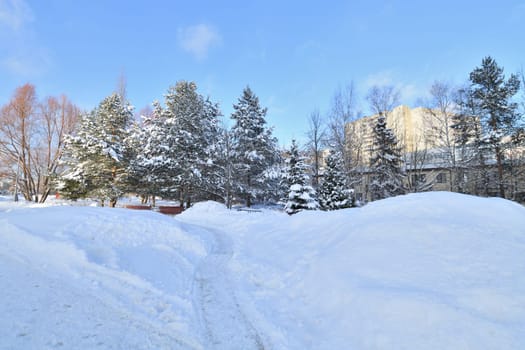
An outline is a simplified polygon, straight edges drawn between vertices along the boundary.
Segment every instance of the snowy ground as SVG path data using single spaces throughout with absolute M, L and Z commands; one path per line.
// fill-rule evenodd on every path
M 449 193 L 426 193 L 400 197 L 372 203 L 362 208 L 330 212 L 304 212 L 291 216 L 272 210 L 257 212 L 229 211 L 217 203 L 201 203 L 175 218 L 149 212 L 90 207 L 52 206 L 29 206 L 0 199 L 0 349 L 377 349 L 525 349 L 525 207 L 500 199 L 485 199 Z

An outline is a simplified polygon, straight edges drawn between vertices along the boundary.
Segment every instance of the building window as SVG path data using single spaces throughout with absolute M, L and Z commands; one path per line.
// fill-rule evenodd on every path
M 412 183 L 415 184 L 422 184 L 426 182 L 426 174 L 412 174 Z
M 437 176 L 436 177 L 436 183 L 440 183 L 441 184 L 446 183 L 447 179 L 446 173 L 442 172 L 440 174 L 439 172 Z

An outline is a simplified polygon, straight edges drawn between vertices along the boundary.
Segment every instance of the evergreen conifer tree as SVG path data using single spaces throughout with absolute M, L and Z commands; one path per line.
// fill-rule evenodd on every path
M 307 166 L 304 161 L 304 158 L 299 153 L 298 147 L 294 139 L 290 151 L 290 155 L 288 167 L 288 182 L 289 186 L 287 200 L 284 210 L 290 215 L 294 214 L 302 210 L 315 210 L 319 208 L 319 205 L 315 197 L 315 190 L 309 185 L 309 181 L 307 173 Z
M 502 137 L 513 134 L 518 118 L 517 107 L 517 103 L 512 101 L 512 97 L 519 91 L 520 82 L 518 76 L 513 74 L 506 81 L 503 72 L 503 68 L 499 67 L 496 62 L 492 57 L 487 57 L 482 60 L 482 66 L 474 69 L 470 74 L 471 88 L 470 86 L 473 101 L 480 113 L 480 117 L 485 133 L 486 144 L 490 146 L 496 159 L 498 174 L 498 179 L 499 197 L 505 197 L 505 191 L 503 177 L 503 172 L 504 148 L 502 144 Z
M 370 189 L 373 200 L 382 199 L 405 193 L 403 181 L 405 175 L 402 166 L 403 162 L 400 154 L 400 150 L 398 146 L 397 139 L 391 129 L 387 128 L 386 123 L 386 118 L 383 113 L 380 113 L 374 128 L 374 154 L 371 160 L 371 170 L 373 174 L 373 178 L 370 185 Z
M 166 159 L 161 152 L 166 150 L 160 147 L 164 134 L 160 104 L 154 102 L 155 109 L 151 115 L 147 116 L 141 116 L 142 120 L 141 123 L 134 123 L 126 143 L 129 149 L 130 159 L 128 174 L 128 179 L 129 191 L 138 194 L 144 199 L 151 198 L 153 207 L 155 204 L 155 197 L 161 194 L 161 189 L 164 184 L 162 176 L 162 171 L 166 164 Z
M 177 169 L 171 174 L 181 202 L 191 203 L 191 198 L 199 187 L 203 186 L 203 171 L 208 162 L 210 146 L 216 139 L 217 135 L 209 135 L 211 123 L 216 123 L 210 119 L 218 117 L 212 113 L 207 113 L 204 99 L 197 92 L 196 83 L 182 81 L 177 83 L 175 87 L 170 88 L 166 97 L 166 107 L 165 112 L 171 139 L 169 146 Z
M 326 165 L 323 177 L 323 181 L 319 189 L 319 203 L 322 210 L 334 210 L 353 207 L 355 205 L 355 201 L 353 197 L 353 190 L 347 188 L 345 178 L 343 160 L 340 153 L 331 151 L 326 160 Z
M 470 88 L 463 88 L 458 90 L 456 101 L 458 108 L 458 112 L 452 116 L 452 123 L 451 127 L 454 131 L 454 140 L 457 152 L 457 160 L 458 166 L 454 177 L 458 191 L 462 193 L 472 193 L 478 195 L 488 195 L 489 187 L 490 183 L 488 174 L 487 163 L 489 156 L 486 142 L 483 137 L 478 107 L 474 101 Z
M 265 117 L 268 109 L 260 107 L 258 98 L 248 86 L 244 90 L 242 95 L 237 104 L 234 105 L 234 111 L 231 116 L 235 123 L 231 130 L 231 154 L 233 158 L 233 186 L 236 194 L 245 200 L 247 207 L 251 206 L 252 200 L 263 195 L 268 187 L 268 177 L 264 175 L 268 173 L 268 169 L 279 161 L 279 153 L 277 147 L 277 139 L 272 136 L 272 129 L 267 127 Z
M 204 98 L 198 93 L 196 84 L 192 82 L 180 81 L 174 87 L 170 87 L 165 97 L 165 108 L 155 101 L 153 115 L 145 119 L 142 127 L 135 138 L 141 140 L 142 148 L 132 163 L 136 178 L 141 179 L 142 183 L 150 183 L 149 190 L 155 192 L 165 198 L 177 199 L 189 206 L 196 195 L 201 192 L 211 191 L 218 153 L 217 146 L 220 136 L 220 129 L 218 123 L 219 110 L 217 105 Z
M 124 192 L 128 160 L 126 156 L 125 140 L 128 134 L 128 129 L 132 116 L 132 107 L 116 93 L 104 99 L 91 113 L 82 116 L 77 134 L 68 136 L 65 143 L 65 163 L 68 169 L 61 178 L 58 186 L 59 190 L 65 197 L 76 198 L 91 196 L 99 199 L 103 205 L 106 199 L 111 207 L 115 206 L 117 200 Z

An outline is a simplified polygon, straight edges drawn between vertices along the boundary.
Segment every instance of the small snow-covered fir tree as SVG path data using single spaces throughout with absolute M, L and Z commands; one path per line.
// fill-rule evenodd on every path
M 347 188 L 345 178 L 343 160 L 340 153 L 331 151 L 326 159 L 326 165 L 323 177 L 323 181 L 319 189 L 319 203 L 322 210 L 334 210 L 348 208 L 355 206 L 355 201 L 353 195 L 353 190 Z
M 59 180 L 57 187 L 60 193 L 66 197 L 73 198 L 92 196 L 99 199 L 102 204 L 107 200 L 111 206 L 115 206 L 118 197 L 122 195 L 125 187 L 127 164 L 125 141 L 132 116 L 132 107 L 118 95 L 115 93 L 105 99 L 91 112 L 82 116 L 77 134 L 68 136 L 65 141 L 65 158 L 64 162 L 68 169 Z
M 243 94 L 239 99 L 238 103 L 234 105 L 234 111 L 231 116 L 235 123 L 231 130 L 231 154 L 233 161 L 233 188 L 236 194 L 245 200 L 247 206 L 249 207 L 254 199 L 263 195 L 268 186 L 267 185 L 268 177 L 264 176 L 272 166 L 279 162 L 280 157 L 277 146 L 277 139 L 272 136 L 272 129 L 267 127 L 265 117 L 268 109 L 260 107 L 258 98 L 249 87 L 244 89 Z
M 304 158 L 299 153 L 297 143 L 293 139 L 290 151 L 290 155 L 288 167 L 288 182 L 289 186 L 287 200 L 284 210 L 290 215 L 294 214 L 302 210 L 315 210 L 319 208 L 319 205 L 315 197 L 315 190 L 309 185 L 309 181 L 307 173 L 307 166 L 305 163 Z
M 373 179 L 370 185 L 370 189 L 372 196 L 372 200 L 382 199 L 406 193 L 403 181 L 405 176 L 402 164 L 403 164 L 401 154 L 396 137 L 391 129 L 387 128 L 386 123 L 386 116 L 381 112 L 374 128 L 374 154 L 371 160 L 371 170 L 373 174 Z

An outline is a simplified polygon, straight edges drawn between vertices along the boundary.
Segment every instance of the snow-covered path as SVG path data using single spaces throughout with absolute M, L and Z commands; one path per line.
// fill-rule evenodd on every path
M 210 349 L 226 349 L 261 350 L 266 348 L 259 333 L 247 318 L 238 302 L 230 277 L 228 263 L 233 254 L 233 245 L 231 240 L 226 234 L 219 231 L 200 228 L 201 232 L 211 236 L 214 241 L 214 245 L 211 251 L 198 267 L 196 271 L 193 289 L 194 299 L 194 306 L 201 321 L 205 346 Z

